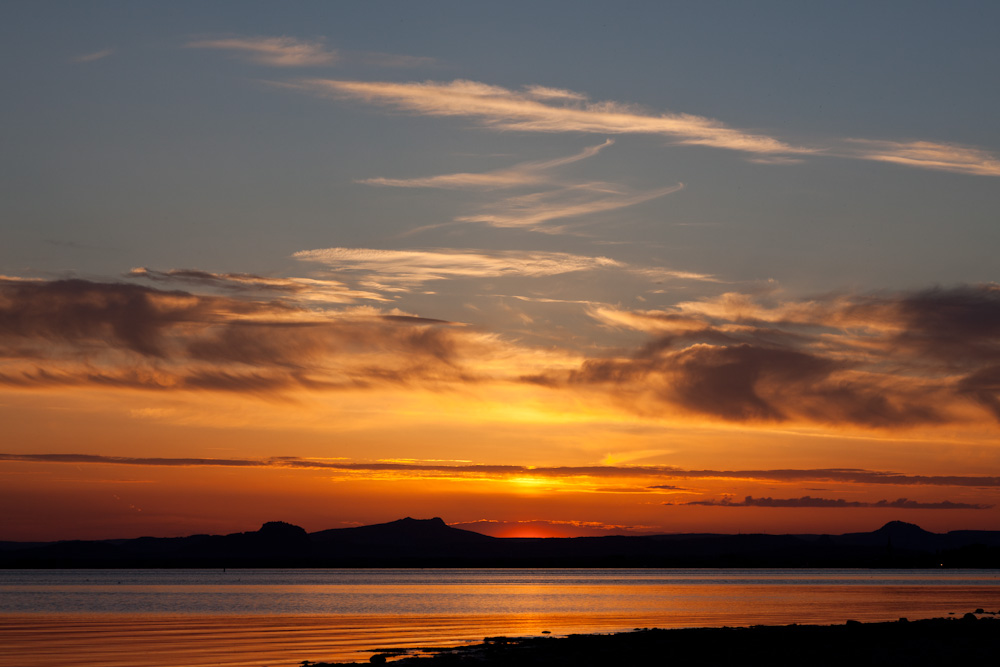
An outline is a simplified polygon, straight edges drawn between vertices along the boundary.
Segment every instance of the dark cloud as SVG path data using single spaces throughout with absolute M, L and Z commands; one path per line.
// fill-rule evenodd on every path
M 656 354 L 662 348 L 647 346 L 639 357 L 622 360 L 588 361 L 568 376 L 568 385 L 609 385 L 633 399 L 630 390 L 654 398 L 655 402 L 733 421 L 783 421 L 794 418 L 826 423 L 847 423 L 878 427 L 943 422 L 945 418 L 928 397 L 899 388 L 894 392 L 875 382 L 867 385 L 846 375 L 848 363 L 801 351 L 743 343 L 727 346 L 692 345 L 680 351 Z
M 378 382 L 466 382 L 476 374 L 463 370 L 463 359 L 483 352 L 483 341 L 473 332 L 443 321 L 397 315 L 383 316 L 375 310 L 341 312 L 301 307 L 281 299 L 199 295 L 182 291 L 166 291 L 129 284 L 67 280 L 44 282 L 0 280 L 0 384 L 29 387 L 90 385 L 150 389 L 184 389 L 266 393 L 298 388 L 318 390 L 368 386 Z M 188 280 L 214 281 L 214 275 L 181 271 Z
M 909 475 L 894 472 L 872 471 L 861 469 L 777 469 L 773 470 L 741 470 L 725 471 L 703 470 L 676 471 L 670 474 L 679 477 L 704 478 L 728 478 L 753 480 L 801 482 L 806 481 L 824 481 L 860 484 L 883 484 L 908 486 L 913 485 L 990 487 L 1000 487 L 1000 477 L 943 475 L 939 476 Z
M 733 479 L 790 482 L 820 481 L 870 485 L 943 486 L 991 488 L 1000 487 L 1000 476 L 927 476 L 858 469 L 815 469 L 735 470 L 688 470 L 664 466 L 583 466 L 533 467 L 518 465 L 447 464 L 429 463 L 324 461 L 285 456 L 262 459 L 215 459 L 115 457 L 78 454 L 20 454 L 0 453 L 0 460 L 60 463 L 87 463 L 170 466 L 234 466 L 295 468 L 366 472 L 397 472 L 435 475 L 522 476 L 557 478 L 582 477 L 598 478 L 669 479 Z M 664 484 L 644 487 L 652 489 L 685 490 L 673 485 Z
M 231 467 L 261 467 L 271 465 L 267 460 L 227 459 L 183 458 L 131 457 L 118 457 L 98 455 L 78 454 L 32 454 L 24 455 L 0 454 L 0 460 L 36 462 L 67 463 L 83 464 L 87 463 L 108 464 L 118 464 L 148 466 L 208 466 Z
M 662 417 L 680 412 L 736 422 L 799 422 L 883 428 L 952 423 L 968 419 L 970 402 L 1000 421 L 1000 288 L 983 286 L 876 296 L 830 295 L 809 301 L 763 304 L 740 294 L 678 305 L 665 312 L 630 312 L 596 309 L 591 313 L 611 324 L 639 328 L 652 336 L 630 356 L 587 359 L 573 371 L 526 369 L 519 381 L 560 391 L 597 393 L 643 416 Z M 505 343 L 455 323 L 368 308 L 340 311 L 316 308 L 317 289 L 344 299 L 368 298 L 335 282 L 185 270 L 162 272 L 136 268 L 130 275 L 161 282 L 178 281 L 223 292 L 212 295 L 126 284 L 78 280 L 40 281 L 0 280 L 0 383 L 19 387 L 95 386 L 273 393 L 295 389 L 330 390 L 396 383 L 466 384 L 494 378 L 478 372 L 479 361 Z
M 682 303 L 664 311 L 619 311 L 608 308 L 594 309 L 590 314 L 609 325 L 629 327 L 650 333 L 653 337 L 629 357 L 586 360 L 575 372 L 527 375 L 523 381 L 545 386 L 584 388 L 608 391 L 624 406 L 646 415 L 677 410 L 734 421 L 796 421 L 888 428 L 947 423 L 969 418 L 961 403 L 973 400 L 1000 419 L 1000 287 L 985 285 L 887 295 L 829 295 L 806 301 L 769 303 L 744 295 L 729 294 L 703 301 Z
M 690 501 L 681 503 L 663 503 L 669 505 L 732 507 L 795 508 L 874 508 L 897 509 L 942 510 L 980 510 L 991 509 L 993 505 L 974 504 L 948 501 L 932 502 L 923 502 L 901 498 L 893 501 L 883 500 L 872 502 L 822 498 L 807 496 L 796 498 L 780 499 L 767 497 L 758 499 L 747 495 L 743 501 L 736 501 L 731 499 Z
M 82 280 L 62 280 L 51 282 L 15 282 L 0 283 L 0 346 L 6 348 L 15 342 L 45 348 L 56 342 L 75 346 L 76 354 L 85 354 L 96 346 L 108 346 L 126 349 L 147 357 L 162 357 L 169 353 L 163 331 L 186 323 L 210 321 L 214 316 L 216 301 L 209 297 L 195 297 L 183 292 L 164 292 L 133 285 L 113 283 L 94 283 Z M 228 309 L 244 314 L 260 311 L 260 306 L 250 303 L 232 303 Z
M 901 299 L 898 304 L 904 326 L 896 338 L 899 344 L 913 347 L 924 353 L 961 366 L 977 366 L 986 361 L 1000 361 L 1000 287 L 996 286 L 925 290 Z
M 994 365 L 975 372 L 963 378 L 956 386 L 959 393 L 968 396 L 991 411 L 1000 422 L 1000 365 Z
M 812 386 L 827 378 L 836 365 L 832 362 L 793 350 L 757 347 L 744 344 L 730 347 L 692 347 L 678 354 L 671 360 L 676 370 L 673 399 L 679 404 L 694 410 L 733 420 L 760 419 L 783 420 L 785 416 L 780 402 L 767 397 L 764 385 L 801 386 Z

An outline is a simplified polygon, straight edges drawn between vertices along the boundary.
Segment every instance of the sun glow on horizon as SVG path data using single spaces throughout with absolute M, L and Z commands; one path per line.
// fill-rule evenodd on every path
M 203 11 L 198 3 L 151 3 L 127 15 L 101 2 L 67 13 L 22 1 L 5 36 L 8 134 L 0 158 L 10 185 L 0 199 L 0 507 L 0 540 L 244 531 L 269 517 L 317 529 L 421 515 L 537 535 L 721 529 L 867 529 L 888 518 L 940 529 L 985 529 L 1000 526 L 1000 290 L 997 256 L 1000 162 L 996 120 L 999 2 L 967 13 L 945 5 L 931 12 L 848 12 L 833 3 L 799 3 L 792 12 L 729 2 L 724 13 L 696 4 L 646 3 L 609 21 L 599 4 L 574 3 L 572 31 L 560 4 L 467 3 L 460 17 L 424 3 L 390 3 L 357 3 L 349 9 L 267 3 L 248 13 L 234 0 L 216 0 L 233 11 Z

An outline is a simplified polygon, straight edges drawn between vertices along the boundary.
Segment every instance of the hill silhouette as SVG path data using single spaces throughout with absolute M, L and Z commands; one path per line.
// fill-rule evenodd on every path
M 333 529 L 312 533 L 309 539 L 318 544 L 332 544 L 395 547 L 427 547 L 434 548 L 453 545 L 489 543 L 496 539 L 479 533 L 450 527 L 439 517 L 423 520 L 407 517 L 393 522 L 349 528 Z
M 679 534 L 561 538 L 497 538 L 448 526 L 441 518 L 417 519 L 409 517 L 381 524 L 307 532 L 299 526 L 279 521 L 266 522 L 259 530 L 225 535 L 196 535 L 174 538 L 147 538 L 39 543 L 0 542 L 0 568 L 54 567 L 942 567 L 1000 567 L 1000 531 L 955 531 L 941 534 L 928 532 L 913 524 L 894 520 L 871 532 L 837 535 Z

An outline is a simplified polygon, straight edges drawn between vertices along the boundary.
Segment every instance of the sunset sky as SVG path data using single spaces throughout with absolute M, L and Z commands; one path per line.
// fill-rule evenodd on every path
M 842 532 L 872 530 L 895 518 L 935 531 L 1000 528 L 1000 4 L 993 2 L 56 2 L 13 0 L 0 7 L 0 120 L 0 541 L 241 532 L 280 519 L 314 530 L 429 516 L 494 535 L 572 535 L 617 532 Z

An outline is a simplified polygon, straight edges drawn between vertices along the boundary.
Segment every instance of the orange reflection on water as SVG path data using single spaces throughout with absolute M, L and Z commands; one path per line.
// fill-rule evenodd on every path
M 0 614 L 0 664 L 24 667 L 292 667 L 304 661 L 366 661 L 374 648 L 451 646 L 481 641 L 486 636 L 520 636 L 531 635 L 621 631 L 639 627 L 679 627 L 841 623 L 847 620 L 878 621 L 963 614 L 978 607 L 1000 609 L 1000 585 L 840 585 L 827 582 L 809 585 L 717 584 L 593 585 L 495 584 L 491 586 L 400 586 L 397 595 L 436 598 L 439 605 L 458 589 L 467 594 L 438 607 L 439 613 L 286 615 L 72 614 Z M 342 596 L 353 587 L 340 587 Z
M 512 617 L 451 615 L 439 616 L 278 616 L 209 616 L 163 617 L 79 616 L 61 617 L 26 615 L 0 618 L 0 664 L 28 667 L 219 667 L 280 667 L 298 665 L 303 661 L 367 661 L 371 650 L 384 647 L 452 646 L 479 641 L 490 635 L 539 635 L 553 620 L 558 628 L 576 625 L 530 614 Z

